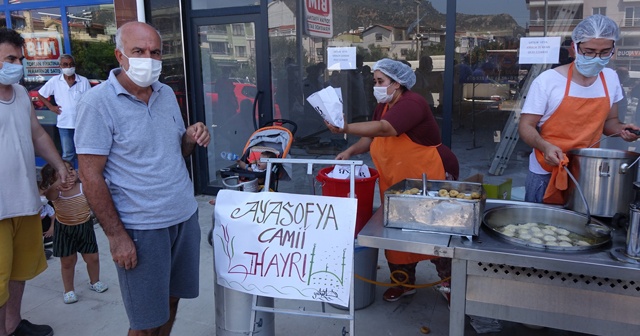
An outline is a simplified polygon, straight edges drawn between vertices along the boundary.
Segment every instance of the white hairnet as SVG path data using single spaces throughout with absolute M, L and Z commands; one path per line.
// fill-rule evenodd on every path
M 409 89 L 413 87 L 416 82 L 416 78 L 414 73 L 410 66 L 406 65 L 401 62 L 385 58 L 376 62 L 373 67 L 372 71 L 378 70 L 380 71 L 395 81 Z
M 597 38 L 607 39 L 615 41 L 619 40 L 619 29 L 617 24 L 611 19 L 603 15 L 595 14 L 584 19 L 575 27 L 572 33 L 572 39 L 574 43 L 585 42 Z

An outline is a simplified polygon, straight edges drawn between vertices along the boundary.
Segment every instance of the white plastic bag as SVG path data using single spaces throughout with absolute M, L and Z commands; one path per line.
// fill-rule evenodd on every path
M 307 100 L 311 105 L 320 115 L 323 119 L 332 125 L 340 128 L 344 128 L 343 106 L 340 88 L 327 87 L 310 95 Z
M 326 175 L 329 177 L 336 179 L 350 179 L 350 165 L 336 165 L 332 171 Z M 372 177 L 371 176 L 368 166 L 365 164 L 362 165 L 354 166 L 354 168 L 356 175 L 356 179 Z

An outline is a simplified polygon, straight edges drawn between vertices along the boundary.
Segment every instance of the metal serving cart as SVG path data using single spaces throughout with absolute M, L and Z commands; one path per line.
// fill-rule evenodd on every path
M 614 230 L 610 243 L 594 251 L 571 252 L 549 252 L 514 245 L 490 234 L 484 228 L 472 241 L 464 237 L 432 233 L 405 231 L 395 228 L 384 227 L 382 210 L 378 210 L 358 236 L 359 243 L 364 246 L 436 255 L 453 258 L 452 272 L 449 334 L 453 336 L 463 336 L 465 327 L 465 314 L 473 315 L 599 335 L 640 335 L 640 264 L 615 260 L 611 253 L 625 246 L 625 230 Z M 497 204 L 487 199 L 487 210 Z M 500 201 L 498 205 L 509 204 L 509 201 Z

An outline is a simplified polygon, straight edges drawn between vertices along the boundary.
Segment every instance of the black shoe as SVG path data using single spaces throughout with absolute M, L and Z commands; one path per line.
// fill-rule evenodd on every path
M 50 326 L 46 325 L 38 325 L 30 323 L 27 319 L 23 319 L 19 324 L 14 332 L 9 336 L 53 336 L 54 334 L 53 330 Z
M 47 260 L 49 260 L 53 254 L 53 252 L 51 250 L 45 249 L 44 252 Z

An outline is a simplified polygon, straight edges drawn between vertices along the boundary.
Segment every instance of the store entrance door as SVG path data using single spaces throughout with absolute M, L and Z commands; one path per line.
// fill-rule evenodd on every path
M 221 152 L 232 153 L 241 156 L 246 143 L 254 131 L 268 121 L 279 117 L 273 108 L 270 78 L 268 39 L 268 29 L 262 25 L 264 20 L 259 12 L 255 14 L 227 15 L 218 17 L 192 18 L 191 33 L 192 45 L 198 48 L 191 48 L 193 64 L 194 87 L 192 91 L 195 96 L 196 116 L 208 126 L 212 140 L 206 152 L 206 157 L 197 157 L 199 189 L 204 194 L 215 194 L 222 186 L 219 170 L 234 165 L 234 161 L 222 157 Z

